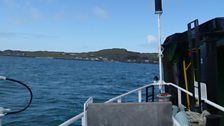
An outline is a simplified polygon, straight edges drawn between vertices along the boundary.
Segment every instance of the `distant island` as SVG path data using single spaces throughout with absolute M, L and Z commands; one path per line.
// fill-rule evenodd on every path
M 106 49 L 98 51 L 92 52 L 75 53 L 69 52 L 63 52 L 43 51 L 26 51 L 10 50 L 0 51 L 0 56 L 12 56 L 25 57 L 29 57 L 40 58 L 38 57 L 57 59 L 76 60 L 94 61 L 113 62 L 118 62 L 137 63 L 151 63 L 155 64 L 158 63 L 157 53 L 142 53 L 129 51 L 125 49 L 113 48 L 115 49 Z

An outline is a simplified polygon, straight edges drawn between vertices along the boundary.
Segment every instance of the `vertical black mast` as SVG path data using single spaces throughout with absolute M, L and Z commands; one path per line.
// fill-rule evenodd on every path
M 163 10 L 162 12 L 162 1 L 160 0 L 155 0 L 155 14 L 162 14 Z

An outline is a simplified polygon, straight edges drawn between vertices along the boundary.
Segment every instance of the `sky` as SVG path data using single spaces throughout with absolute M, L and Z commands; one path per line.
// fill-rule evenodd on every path
M 131 51 L 146 52 L 157 52 L 158 48 L 157 21 L 157 17 L 154 13 L 154 0 L 0 0 L 0 50 L 6 50 L 41 51 L 52 51 L 75 52 L 86 52 L 112 48 L 124 48 Z M 224 16 L 224 9 L 223 11 L 224 0 L 163 0 L 163 13 L 161 17 L 161 28 L 162 42 L 167 37 L 177 32 L 182 32 L 186 30 L 188 23 L 198 18 L 200 24 L 216 17 L 220 17 Z

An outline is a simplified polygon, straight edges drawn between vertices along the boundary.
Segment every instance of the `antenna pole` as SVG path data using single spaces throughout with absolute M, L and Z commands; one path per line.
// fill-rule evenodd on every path
M 159 84 L 162 85 L 163 81 L 162 68 L 162 54 L 163 56 L 162 52 L 161 39 L 161 23 L 160 18 L 163 12 L 162 9 L 162 0 L 155 0 L 155 14 L 157 14 L 158 18 L 158 49 L 159 65 L 159 73 L 160 75 L 159 80 Z M 161 93 L 162 93 L 166 92 L 162 90 L 162 86 L 160 86 L 159 87 L 161 91 Z
M 159 64 L 159 76 L 160 74 L 159 80 L 159 84 L 161 84 L 162 86 L 163 81 L 162 66 L 162 54 L 163 56 L 162 52 L 161 39 L 161 27 L 160 18 L 162 13 L 157 14 L 158 16 L 158 42 L 159 40 L 158 45 L 158 50 Z M 163 89 L 162 91 L 161 89 L 161 93 L 164 93 Z

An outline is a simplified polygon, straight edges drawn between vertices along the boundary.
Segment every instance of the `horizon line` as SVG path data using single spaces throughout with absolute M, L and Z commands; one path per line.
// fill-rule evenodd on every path
M 104 49 L 93 50 L 87 51 L 76 51 L 78 52 L 72 51 L 66 51 L 52 50 L 26 50 L 14 49 L 10 49 L 0 50 L 1 51 L 9 51 L 7 50 L 14 51 L 22 51 L 26 52 L 24 51 L 31 52 L 39 52 L 37 51 L 44 52 L 58 52 L 73 53 L 84 53 L 95 52 L 103 50 L 118 49 L 122 49 L 126 50 L 130 52 L 145 53 L 159 53 L 155 51 L 153 52 L 145 52 L 137 51 L 129 50 L 125 48 L 106 48 Z

